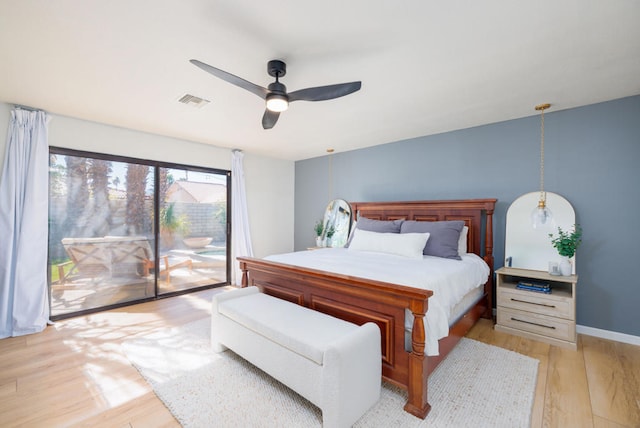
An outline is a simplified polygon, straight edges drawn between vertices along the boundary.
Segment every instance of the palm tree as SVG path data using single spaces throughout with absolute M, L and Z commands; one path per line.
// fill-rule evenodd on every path
M 65 183 L 66 173 L 65 166 L 58 162 L 58 156 L 55 154 L 50 154 L 49 169 L 49 192 L 51 197 L 63 197 L 65 194 Z
M 89 180 L 90 188 L 93 198 L 92 213 L 88 219 L 89 233 L 93 236 L 100 236 L 108 234 L 111 222 L 111 210 L 109 204 L 109 190 L 108 186 L 109 180 L 109 175 L 112 171 L 111 162 L 99 159 L 89 159 L 87 162 L 87 175 Z
M 87 174 L 87 159 L 83 157 L 70 156 L 66 156 L 66 187 L 67 203 L 66 216 L 62 228 L 64 235 L 74 237 L 83 236 L 83 229 L 82 225 L 85 217 L 85 211 L 89 198 L 89 194 Z
M 147 178 L 149 171 L 149 167 L 145 165 L 128 163 L 126 173 L 126 192 L 127 196 L 126 205 L 126 230 L 128 235 L 142 234 L 145 222 L 145 194 L 147 183 Z
M 166 200 L 166 195 L 169 187 L 171 183 L 170 180 L 172 177 L 167 168 L 161 167 L 159 169 L 159 195 L 160 207 L 163 208 L 165 204 Z

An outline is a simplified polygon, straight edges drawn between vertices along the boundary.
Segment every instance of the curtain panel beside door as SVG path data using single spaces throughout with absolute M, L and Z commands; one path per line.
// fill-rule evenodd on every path
M 49 117 L 44 111 L 27 111 L 16 107 L 11 113 L 11 119 L 8 133 L 4 165 L 0 179 L 0 338 L 23 335 L 42 331 L 46 326 L 49 319 L 47 277 L 45 267 L 47 262 L 48 210 L 48 127 Z

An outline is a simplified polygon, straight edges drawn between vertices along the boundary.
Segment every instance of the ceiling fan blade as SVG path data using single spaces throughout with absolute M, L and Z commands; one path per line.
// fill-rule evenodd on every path
M 359 81 L 346 83 L 318 87 L 308 88 L 292 92 L 288 94 L 289 98 L 289 102 L 300 100 L 307 101 L 319 101 L 333 99 L 347 95 L 357 91 L 361 88 L 361 82 Z
M 249 91 L 265 100 L 268 93 L 268 89 L 252 83 L 239 77 L 219 69 L 197 60 L 191 58 L 190 62 L 205 71 L 219 78 L 239 87 Z
M 264 129 L 271 129 L 276 123 L 279 117 L 280 113 L 278 112 L 274 112 L 270 110 L 266 109 L 262 119 L 262 125 Z

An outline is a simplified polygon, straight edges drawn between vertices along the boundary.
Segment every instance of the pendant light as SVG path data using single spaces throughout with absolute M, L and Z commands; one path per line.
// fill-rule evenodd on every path
M 531 214 L 531 221 L 534 229 L 540 229 L 547 228 L 552 220 L 552 214 L 550 209 L 546 205 L 546 193 L 544 190 L 544 111 L 552 105 L 548 103 L 536 105 L 535 110 L 542 112 L 541 113 L 541 134 L 540 157 L 540 198 L 537 207 L 535 207 Z

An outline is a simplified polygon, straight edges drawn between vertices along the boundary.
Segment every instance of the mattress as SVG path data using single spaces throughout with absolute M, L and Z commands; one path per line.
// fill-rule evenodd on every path
M 429 309 L 424 319 L 427 340 L 425 352 L 429 355 L 438 355 L 438 340 L 448 335 L 449 328 L 457 319 L 463 313 L 481 297 L 484 285 L 487 281 L 490 270 L 482 258 L 474 254 L 465 254 L 461 256 L 462 260 L 454 260 L 430 256 L 417 259 L 388 254 L 342 248 L 328 248 L 318 250 L 297 252 L 270 256 L 266 260 L 363 278 L 430 290 L 435 294 L 429 299 Z M 406 328 L 410 329 L 414 320 L 409 311 L 404 321 Z

